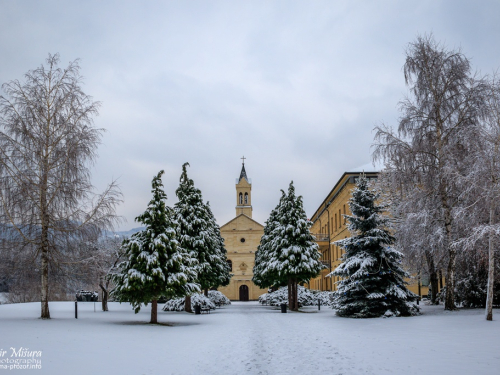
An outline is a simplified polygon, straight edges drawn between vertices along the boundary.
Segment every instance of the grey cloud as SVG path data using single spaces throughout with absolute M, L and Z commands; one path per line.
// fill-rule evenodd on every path
M 63 64 L 80 56 L 85 91 L 104 104 L 95 126 L 107 128 L 93 177 L 97 187 L 101 188 L 114 177 L 119 177 L 126 202 L 118 210 L 128 221 L 122 229 L 134 227 L 133 218 L 142 212 L 149 199 L 151 177 L 161 169 L 166 169 L 164 180 L 170 204 L 174 203 L 182 163 L 190 161 L 189 174 L 209 201 L 220 225 L 234 216 L 234 180 L 239 174 L 243 153 L 247 158 L 247 171 L 253 182 L 254 218 L 263 223 L 279 198 L 279 193 L 293 178 L 298 193 L 304 196 L 306 211 L 311 215 L 344 171 L 369 165 L 373 126 L 382 122 L 395 125 L 398 117 L 397 103 L 406 92 L 402 72 L 405 46 L 419 33 L 433 32 L 436 38 L 451 47 L 461 46 L 476 68 L 488 73 L 500 66 L 500 25 L 497 21 L 500 5 L 497 1 L 459 3 L 451 1 L 379 1 L 375 2 L 327 1 L 270 1 L 108 2 L 90 1 L 82 2 L 30 1 L 0 2 L 0 82 L 21 78 L 26 71 L 40 65 L 49 53 L 59 52 Z

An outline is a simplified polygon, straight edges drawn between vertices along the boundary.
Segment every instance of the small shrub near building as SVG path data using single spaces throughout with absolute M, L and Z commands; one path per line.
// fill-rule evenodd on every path
M 321 305 L 331 306 L 332 300 L 332 292 L 320 291 L 308 289 L 302 286 L 298 286 L 298 300 L 299 306 L 314 306 L 318 304 L 318 300 L 320 300 Z M 282 287 L 277 290 L 273 292 L 264 294 L 259 297 L 259 303 L 266 305 L 275 306 L 279 306 L 282 304 L 288 304 L 288 288 Z
M 209 298 L 208 298 L 203 294 L 196 293 L 191 296 L 191 302 L 192 306 L 200 305 L 202 309 L 207 308 L 215 310 L 216 306 L 214 302 Z M 185 297 L 181 297 L 183 298 L 178 298 L 172 299 L 166 302 L 163 308 L 163 311 L 185 311 Z
M 218 291 L 212 291 L 212 290 L 208 292 L 208 298 L 218 307 L 219 307 L 232 304 L 231 303 L 230 301 L 222 292 Z

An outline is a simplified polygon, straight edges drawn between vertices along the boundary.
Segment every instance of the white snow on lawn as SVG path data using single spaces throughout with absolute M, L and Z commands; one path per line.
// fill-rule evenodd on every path
M 305 308 L 305 312 L 281 314 L 280 310 L 252 302 L 237 302 L 208 314 L 197 315 L 180 312 L 159 312 L 159 321 L 170 325 L 149 325 L 149 306 L 134 314 L 129 304 L 110 303 L 110 312 L 99 311 L 100 304 L 86 303 L 79 303 L 79 319 L 74 319 L 74 302 L 51 302 L 50 309 L 53 320 L 39 320 L 40 303 L 0 305 L 0 353 L 7 352 L 0 359 L 10 358 L 11 347 L 42 351 L 42 370 L 0 370 L 0 373 L 63 374 L 185 374 L 193 375 L 258 374 L 390 374 L 472 374 L 477 375 L 500 374 L 500 310 L 493 311 L 497 320 L 486 322 L 483 310 L 464 310 L 450 313 L 444 311 L 442 306 L 423 306 L 424 315 L 410 318 L 370 319 L 350 319 L 336 317 L 330 308 Z

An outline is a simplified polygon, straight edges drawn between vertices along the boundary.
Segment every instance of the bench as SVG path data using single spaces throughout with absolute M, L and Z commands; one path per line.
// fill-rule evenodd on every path
M 205 313 L 204 312 L 209 314 L 211 309 L 209 308 L 203 308 L 202 306 L 201 311 L 201 313 Z

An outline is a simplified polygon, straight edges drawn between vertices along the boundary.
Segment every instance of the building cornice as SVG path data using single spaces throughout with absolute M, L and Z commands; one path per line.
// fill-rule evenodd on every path
M 322 214 L 324 210 L 326 210 L 333 201 L 336 196 L 343 188 L 349 181 L 350 177 L 356 177 L 362 174 L 369 176 L 377 175 L 381 172 L 375 171 L 369 172 L 365 172 L 344 172 L 340 179 L 337 182 L 331 190 L 315 212 L 310 219 L 314 224 Z M 346 175 L 348 178 L 345 179 Z

